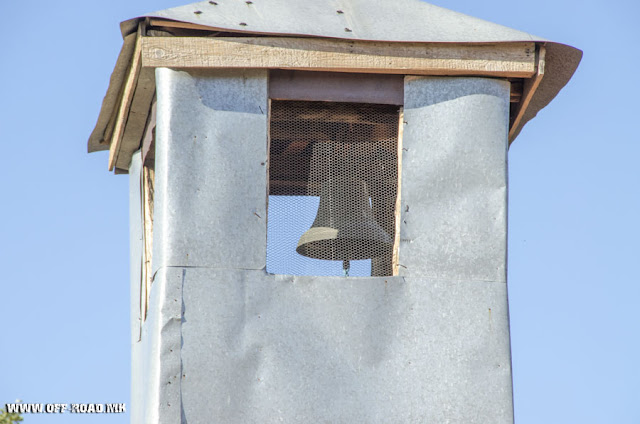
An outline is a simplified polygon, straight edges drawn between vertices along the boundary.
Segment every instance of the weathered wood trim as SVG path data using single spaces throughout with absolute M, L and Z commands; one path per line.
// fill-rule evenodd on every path
M 113 131 L 118 106 L 121 102 L 122 89 L 131 60 L 131 56 L 134 50 L 137 34 L 133 33 L 124 37 L 123 44 L 115 66 L 110 78 L 108 88 L 102 103 L 97 122 L 92 132 L 88 141 L 88 152 L 105 150 L 109 150 L 109 144 Z
M 523 84 L 523 79 L 511 79 L 510 81 L 511 85 L 510 92 L 510 103 L 518 103 L 520 102 L 522 98 Z
M 531 42 L 483 44 L 406 43 L 353 41 L 306 38 L 244 37 L 232 38 L 174 37 L 142 37 L 142 67 L 198 68 L 263 68 L 344 72 L 428 75 L 476 75 L 502 77 L 531 77 L 535 72 L 535 44 Z
M 153 225 L 154 203 L 154 184 L 155 172 L 153 167 L 143 165 L 141 174 L 142 182 L 142 201 L 143 223 L 143 253 L 142 268 L 141 297 L 140 301 L 141 307 L 140 315 L 143 323 L 145 321 L 148 313 L 150 292 L 153 279 L 152 270 Z
M 155 70 L 152 68 L 142 68 L 140 71 L 130 106 L 130 110 L 126 119 L 126 123 L 119 150 L 116 156 L 116 168 L 128 169 L 133 153 L 139 149 L 148 121 L 148 117 L 150 113 L 155 92 Z
M 397 194 L 395 202 L 395 216 L 394 225 L 395 223 L 394 240 L 392 254 L 392 275 L 397 277 L 398 273 L 399 255 L 399 250 L 401 235 L 401 219 L 402 213 L 401 209 L 402 207 L 401 203 L 402 175 L 403 139 L 404 117 L 404 108 L 402 106 L 399 112 L 399 119 L 397 147 L 398 166 L 397 164 L 398 171 Z
M 156 116 L 156 103 L 157 102 L 153 101 L 147 121 L 145 132 L 140 145 L 142 160 L 143 164 L 146 165 L 150 163 L 154 163 L 155 159 L 155 138 Z
M 142 41 L 141 30 L 139 28 L 131 66 L 128 73 L 123 92 L 122 98 L 116 118 L 113 134 L 111 138 L 108 167 L 109 171 L 113 170 L 116 164 L 129 112 L 131 104 L 133 99 L 134 89 L 136 85 L 141 68 L 141 57 Z
M 509 132 L 509 143 L 515 138 L 516 131 L 520 125 L 524 117 L 526 111 L 533 97 L 535 92 L 539 86 L 545 72 L 545 56 L 546 50 L 544 46 L 540 46 L 537 55 L 537 59 L 536 74 L 531 78 L 525 80 L 523 86 L 523 92 L 520 103 L 517 107 L 517 112 L 512 120 Z

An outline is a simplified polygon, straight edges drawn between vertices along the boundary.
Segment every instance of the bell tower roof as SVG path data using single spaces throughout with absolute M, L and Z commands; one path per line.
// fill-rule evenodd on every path
M 257 33 L 273 35 L 304 36 L 375 41 L 467 43 L 529 41 L 548 41 L 539 37 L 443 8 L 418 0 L 373 1 L 369 0 L 330 1 L 324 0 L 217 0 L 197 2 L 148 14 L 142 17 L 161 18 L 231 32 Z M 136 29 L 136 18 L 122 23 L 122 30 L 124 35 Z
M 439 59 L 454 61 L 460 59 L 467 62 L 451 73 L 433 73 L 433 75 L 484 76 L 477 72 L 470 72 L 468 66 L 479 66 L 487 61 L 483 58 L 470 58 L 465 52 L 483 46 L 495 53 L 491 59 L 494 63 L 506 60 L 503 56 L 506 45 L 520 44 L 534 63 L 532 73 L 526 76 L 486 74 L 491 77 L 508 77 L 515 89 L 515 94 L 509 133 L 510 142 L 516 138 L 523 126 L 553 99 L 572 77 L 582 57 L 582 52 L 573 47 L 443 8 L 418 0 L 214 0 L 208 0 L 159 11 L 121 22 L 124 44 L 113 73 L 96 126 L 88 141 L 88 151 L 104 150 L 114 146 L 113 123 L 120 121 L 115 115 L 125 91 L 127 75 L 136 60 L 136 33 L 139 28 L 146 28 L 137 35 L 147 38 L 157 36 L 197 37 L 221 40 L 232 37 L 268 37 L 285 41 L 290 38 L 305 39 L 316 44 L 321 40 L 341 44 L 342 51 L 362 57 L 361 43 L 388 43 L 386 51 L 375 51 L 375 44 L 364 54 L 376 58 L 382 63 L 393 57 L 406 55 L 405 48 L 413 43 L 413 59 L 429 58 L 428 48 L 422 54 L 417 43 L 449 49 Z M 426 75 L 430 72 L 418 66 L 410 69 L 401 67 L 390 73 L 397 73 Z M 180 51 L 190 50 L 191 55 L 198 55 L 198 48 L 187 42 Z M 338 72 L 386 72 L 378 70 L 343 70 Z M 143 61 L 142 67 L 147 69 L 170 65 L 153 65 Z M 352 48 L 344 45 L 347 40 L 359 44 Z M 234 50 L 229 57 L 249 54 Z M 275 69 L 281 68 L 281 64 L 260 66 Z M 292 50 L 300 50 L 299 46 L 286 46 Z M 519 64 L 518 60 L 509 59 L 511 64 Z M 115 140 L 119 133 L 115 130 Z

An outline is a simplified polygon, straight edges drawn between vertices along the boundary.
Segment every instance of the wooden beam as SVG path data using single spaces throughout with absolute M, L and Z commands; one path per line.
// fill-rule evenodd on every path
M 154 163 L 155 159 L 155 138 L 156 116 L 156 104 L 155 100 L 152 104 L 150 113 L 148 117 L 144 135 L 141 142 L 141 152 L 142 160 L 143 164 Z
M 116 157 L 116 168 L 128 169 L 133 153 L 139 149 L 148 123 L 148 118 L 151 112 L 152 103 L 155 93 L 155 70 L 152 68 L 141 68 L 134 93 L 131 101 L 129 113 L 126 120 L 125 130 L 123 134 L 120 147 Z
M 523 85 L 523 80 L 521 79 L 518 79 L 510 81 L 511 86 L 510 93 L 510 102 L 513 103 L 519 103 L 522 97 Z
M 485 44 L 403 43 L 334 40 L 313 38 L 233 37 L 206 38 L 200 37 L 142 37 L 142 67 L 196 68 L 261 68 L 342 72 L 426 75 L 476 75 L 502 77 L 531 77 L 535 72 L 535 44 L 531 42 Z
M 110 144 L 110 150 L 108 166 L 109 171 L 113 170 L 117 160 L 120 147 L 134 92 L 141 68 L 141 58 L 142 42 L 141 29 L 139 28 L 131 66 L 128 73 L 123 92 L 122 98 L 116 118 L 114 129 Z
M 394 223 L 395 227 L 393 248 L 391 261 L 392 273 L 393 276 L 397 276 L 399 272 L 399 250 L 401 235 L 401 228 L 402 210 L 401 195 L 402 171 L 403 143 L 404 115 L 404 108 L 401 108 L 399 114 L 398 138 L 397 145 L 398 174 L 397 191 L 397 195 L 395 201 L 395 218 Z
M 141 175 L 142 183 L 142 203 L 143 225 L 143 241 L 142 264 L 141 299 L 141 318 L 144 323 L 148 314 L 150 292 L 153 276 L 151 265 L 152 264 L 153 230 L 154 204 L 154 180 L 155 170 L 151 167 L 143 166 Z
M 537 56 L 537 70 L 535 75 L 531 78 L 524 81 L 522 98 L 516 110 L 517 111 L 514 117 L 513 117 L 509 132 L 509 142 L 513 141 L 517 130 L 521 123 L 527 109 L 535 92 L 539 86 L 541 81 L 544 76 L 545 68 L 545 56 L 546 50 L 544 46 L 540 46 Z

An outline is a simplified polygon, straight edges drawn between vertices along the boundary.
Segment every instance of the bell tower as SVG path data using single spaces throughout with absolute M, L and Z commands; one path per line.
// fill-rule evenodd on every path
M 376 423 L 402 422 L 513 423 L 513 412 L 506 275 L 507 195 L 507 149 L 526 123 L 566 85 L 581 59 L 580 50 L 414 0 L 387 2 L 348 2 L 266 0 L 199 2 L 122 22 L 124 43 L 95 129 L 89 140 L 89 151 L 109 149 L 109 170 L 130 175 L 131 226 L 132 423 L 255 423 L 288 422 Z

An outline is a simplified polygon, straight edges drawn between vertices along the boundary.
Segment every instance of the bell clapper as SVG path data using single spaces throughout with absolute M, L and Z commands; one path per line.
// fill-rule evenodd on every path
M 350 261 L 348 260 L 343 260 L 343 268 L 344 276 L 347 277 L 349 276 L 350 266 Z

